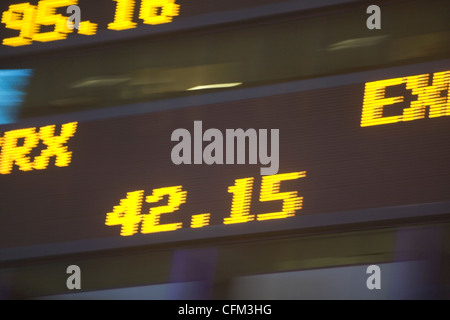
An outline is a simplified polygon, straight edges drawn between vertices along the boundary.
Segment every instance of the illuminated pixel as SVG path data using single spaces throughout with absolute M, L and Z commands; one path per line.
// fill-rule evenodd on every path
M 141 215 L 141 209 L 143 204 L 144 192 L 143 190 L 128 192 L 126 198 L 121 200 L 119 205 L 114 207 L 112 212 L 107 213 L 105 225 L 109 226 L 115 226 L 120 225 L 121 229 L 120 236 L 131 236 L 137 233 L 141 222 L 142 224 L 141 233 L 145 234 L 158 232 L 173 231 L 182 228 L 182 223 L 160 224 L 160 216 L 163 214 L 172 213 L 179 209 L 180 205 L 186 202 L 187 191 L 182 191 L 182 186 L 176 186 L 163 188 L 154 189 L 153 194 L 145 199 L 147 203 L 156 203 L 163 200 L 164 196 L 169 196 L 168 203 L 166 206 L 159 206 L 150 209 L 150 213 L 146 215 Z M 200 223 L 196 221 L 196 226 Z
M 113 22 L 108 25 L 108 29 L 113 30 L 124 30 L 136 28 L 137 23 L 133 22 L 133 15 L 135 7 L 135 0 L 112 0 L 117 2 L 114 22 Z
M 9 46 L 18 46 L 29 45 L 34 41 L 47 42 L 66 39 L 68 34 L 74 31 L 67 27 L 67 23 L 68 17 L 56 13 L 57 9 L 66 7 L 77 4 L 79 0 L 40 0 L 36 6 L 26 3 L 11 5 L 8 10 L 3 13 L 2 17 L 2 21 L 7 28 L 20 31 L 20 36 L 4 39 L 3 44 Z M 96 34 L 97 25 L 87 21 L 82 21 L 78 33 L 86 35 L 92 35 Z M 41 32 L 41 26 L 53 26 L 53 31 Z
M 34 24 L 36 13 L 36 7 L 28 3 L 19 4 L 11 5 L 8 10 L 3 13 L 1 22 L 6 25 L 7 28 L 20 31 L 19 36 L 10 38 L 3 39 L 3 45 L 12 46 L 16 47 L 19 46 L 28 45 L 32 43 L 32 38 L 35 33 L 37 28 L 35 22 Z
M 137 234 L 141 223 L 141 233 L 144 234 L 173 231 L 183 228 L 183 222 L 168 223 L 164 224 L 160 222 L 161 215 L 173 213 L 179 210 L 180 206 L 187 202 L 187 191 L 183 191 L 183 186 L 169 187 L 154 189 L 151 195 L 145 198 L 146 203 L 158 203 L 168 196 L 167 205 L 150 208 L 149 214 L 141 214 L 144 197 L 144 190 L 128 192 L 126 198 L 122 199 L 118 205 L 114 207 L 112 212 L 107 213 L 105 225 L 110 226 L 121 226 L 120 236 L 131 236 Z M 279 193 L 281 181 L 298 179 L 307 176 L 305 171 L 267 176 L 262 177 L 260 202 L 282 200 L 282 211 L 255 215 L 250 214 L 251 201 L 254 178 L 236 179 L 234 185 L 228 188 L 228 192 L 233 194 L 231 209 L 231 215 L 223 220 L 224 225 L 249 222 L 256 220 L 261 221 L 275 219 L 282 219 L 294 216 L 296 211 L 302 208 L 302 197 L 298 197 L 297 191 Z M 211 213 L 204 213 L 191 215 L 190 228 L 202 228 L 210 225 Z
M 206 214 L 202 214 L 194 215 L 192 217 L 191 224 L 191 228 L 201 228 L 209 225 L 210 221 L 210 214 L 208 213 L 204 213 Z
M 143 195 L 144 191 L 140 190 L 141 191 L 136 191 L 127 193 L 127 198 L 120 200 L 120 204 L 118 206 L 114 206 L 113 211 L 107 214 L 106 221 L 106 226 L 111 226 L 122 225 L 120 235 L 123 236 L 130 236 L 136 234 L 138 230 L 142 217 L 141 216 L 141 211 Z
M 269 176 L 263 177 L 262 181 L 260 197 L 260 202 L 282 200 L 283 202 L 281 212 L 276 212 L 263 214 L 259 214 L 256 218 L 260 221 L 264 220 L 279 219 L 290 217 L 294 216 L 296 211 L 302 208 L 303 197 L 298 197 L 297 191 L 279 193 L 281 181 L 293 180 L 306 177 L 306 173 L 304 170 L 303 172 L 299 172 Z
M 156 203 L 162 200 L 165 195 L 169 195 L 168 203 L 166 206 L 162 206 L 156 207 L 150 209 L 150 213 L 143 218 L 142 228 L 141 232 L 145 234 L 158 232 L 173 231 L 182 228 L 182 223 L 160 224 L 160 218 L 161 214 L 165 214 L 172 213 L 178 210 L 180 205 L 186 202 L 186 198 L 187 192 L 182 190 L 182 186 L 174 186 L 176 187 L 171 187 L 156 189 L 153 190 L 153 194 L 145 199 L 147 203 Z
M 168 23 L 172 22 L 172 18 L 179 15 L 179 5 L 175 3 L 175 0 L 142 0 L 142 3 L 139 17 L 143 20 L 145 24 L 155 25 L 160 24 Z M 162 13 L 157 13 L 160 9 Z
M 77 4 L 78 0 L 47 0 L 45 1 L 39 1 L 34 22 L 32 22 L 37 33 L 33 35 L 33 40 L 43 42 L 47 42 L 66 39 L 68 33 L 73 31 L 67 27 L 67 17 L 60 14 L 56 14 L 56 10 L 61 7 L 66 7 Z M 54 26 L 54 30 L 49 32 L 40 32 L 41 26 Z
M 31 128 L 27 129 L 23 129 L 6 132 L 3 137 L 2 141 L 2 151 L 0 155 L 0 174 L 7 174 L 11 173 L 14 163 L 18 166 L 21 171 L 29 171 L 33 170 L 33 164 L 27 155 L 31 152 L 31 150 L 38 146 L 39 140 L 38 136 L 36 133 L 35 128 Z M 18 143 L 19 139 L 23 139 L 23 143 L 20 147 Z
M 78 4 L 78 0 L 41 0 L 35 5 L 28 3 L 14 4 L 10 6 L 7 11 L 3 12 L 1 22 L 5 24 L 6 28 L 19 31 L 19 35 L 14 37 L 3 39 L 3 45 L 15 47 L 29 45 L 34 41 L 44 42 L 48 42 L 66 39 L 74 30 L 67 27 L 68 17 L 61 14 L 56 14 L 58 9 L 67 7 Z M 176 4 L 174 0 L 142 0 L 139 15 L 144 24 L 153 25 L 168 23 L 172 22 L 173 17 L 178 16 L 180 9 L 180 5 Z M 117 3 L 113 22 L 108 24 L 108 29 L 118 31 L 136 28 L 139 24 L 133 21 L 136 4 L 136 0 L 111 0 Z M 89 21 L 81 21 L 78 34 L 90 36 L 97 34 L 97 29 L 98 25 Z M 43 27 L 50 27 L 54 29 L 51 31 L 42 32 Z
M 244 223 L 250 221 L 254 220 L 254 215 L 249 215 L 253 184 L 254 178 L 236 179 L 236 184 L 228 188 L 228 192 L 233 194 L 233 197 L 231 209 L 231 216 L 224 219 L 224 224 Z
M 1 149 L 0 156 L 0 174 L 9 174 L 13 171 L 14 163 L 21 171 L 42 170 L 48 168 L 50 157 L 55 157 L 55 165 L 58 167 L 66 167 L 70 165 L 72 154 L 64 144 L 67 143 L 70 138 L 74 136 L 78 124 L 74 121 L 73 123 L 63 124 L 61 128 L 61 132 L 59 136 L 54 136 L 56 125 L 42 127 L 38 130 L 35 128 L 31 128 L 8 131 L 0 139 L 0 145 Z M 41 140 L 48 148 L 41 151 L 41 154 L 32 161 L 29 155 L 32 150 L 38 146 Z
M 426 108 L 429 107 L 429 118 L 433 118 L 445 116 L 450 116 L 450 101 L 449 97 L 450 71 L 433 73 L 432 84 L 429 85 L 430 75 L 426 74 L 383 80 L 366 83 L 361 122 L 361 127 L 380 125 L 405 121 L 409 121 L 422 119 L 426 117 Z M 411 102 L 410 106 L 404 109 L 402 115 L 390 116 L 384 117 L 383 114 L 384 107 L 403 102 L 404 96 L 391 97 L 385 98 L 386 87 L 406 84 L 406 89 L 411 90 L 412 94 L 417 96 L 417 100 Z
M 293 180 L 306 177 L 306 171 L 284 174 L 280 174 L 262 177 L 260 200 L 261 202 L 283 200 L 282 211 L 278 212 L 259 214 L 256 217 L 258 221 L 287 218 L 294 216 L 296 211 L 301 209 L 303 198 L 298 196 L 297 191 L 280 193 L 280 181 Z M 253 185 L 253 178 L 237 179 L 235 186 L 229 187 L 228 192 L 233 193 L 233 197 L 231 213 L 230 217 L 224 219 L 224 224 L 244 223 L 255 219 L 255 216 L 249 214 Z

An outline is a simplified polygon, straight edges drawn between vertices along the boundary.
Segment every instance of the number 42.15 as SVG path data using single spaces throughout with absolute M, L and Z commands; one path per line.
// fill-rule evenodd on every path
M 141 233 L 145 234 L 169 231 L 174 231 L 183 227 L 183 223 L 179 222 L 173 223 L 160 223 L 161 215 L 172 213 L 178 210 L 181 205 L 186 202 L 187 193 L 182 186 L 174 186 L 155 189 L 144 199 L 148 203 L 157 203 L 167 197 L 167 204 L 150 208 L 149 214 L 141 215 L 144 198 L 144 190 L 128 192 L 126 198 L 122 199 L 118 205 L 114 207 L 112 212 L 107 213 L 105 224 L 109 226 L 121 226 L 121 236 L 131 236 L 137 233 L 141 224 Z M 254 178 L 237 179 L 233 186 L 228 187 L 228 192 L 232 194 L 231 214 L 223 219 L 223 224 L 227 225 L 250 222 L 255 220 L 260 221 L 276 219 L 282 219 L 294 216 L 296 211 L 302 208 L 303 197 L 299 197 L 297 191 L 280 192 L 280 185 L 282 181 L 293 180 L 305 177 L 307 172 L 303 171 L 262 177 L 259 201 L 263 202 L 270 201 L 282 201 L 281 211 L 268 213 L 251 214 L 250 209 L 252 197 Z M 192 216 L 190 228 L 198 228 L 208 226 L 210 222 L 210 213 L 200 213 Z

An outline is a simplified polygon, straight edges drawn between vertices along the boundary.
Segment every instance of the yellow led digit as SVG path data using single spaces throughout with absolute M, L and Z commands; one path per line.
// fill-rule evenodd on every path
M 159 24 L 170 23 L 174 17 L 179 15 L 179 5 L 175 3 L 175 0 L 142 0 L 139 18 L 143 20 L 145 24 L 155 25 Z
M 415 120 L 425 118 L 426 112 L 426 107 L 429 106 L 429 118 L 432 118 L 450 115 L 450 111 L 448 97 L 440 96 L 442 91 L 449 90 L 450 78 L 450 71 L 434 73 L 433 78 L 433 82 L 431 86 L 428 86 L 429 80 L 429 74 L 408 77 L 406 88 L 412 90 L 412 94 L 418 97 L 416 101 L 411 102 L 410 107 L 404 110 L 403 119 L 405 121 Z
M 61 129 L 61 134 L 58 136 L 54 136 L 55 128 L 56 126 L 53 125 L 40 128 L 39 133 L 39 137 L 47 147 L 47 149 L 43 150 L 39 156 L 35 158 L 34 164 L 34 168 L 39 170 L 46 169 L 48 165 L 50 157 L 56 156 L 55 165 L 59 167 L 65 167 L 69 165 L 71 161 L 72 152 L 68 152 L 68 147 L 63 145 L 67 142 L 69 138 L 73 137 L 76 131 L 77 127 L 77 122 L 72 123 L 64 124 Z
M 179 209 L 180 205 L 186 202 L 186 198 L 187 192 L 182 190 L 182 186 L 176 186 L 172 187 L 168 187 L 164 188 L 154 189 L 151 196 L 146 197 L 146 203 L 156 203 L 162 200 L 164 196 L 169 195 L 168 204 L 164 206 L 155 207 L 150 209 L 150 213 L 143 218 L 141 232 L 145 234 L 152 233 L 160 232 L 173 231 L 182 228 L 182 223 L 160 224 L 160 218 L 161 214 L 172 213 Z
M 77 4 L 78 0 L 41 0 L 38 4 L 37 12 L 36 17 L 36 23 L 41 30 L 41 26 L 54 26 L 54 30 L 49 32 L 43 32 L 34 34 L 33 40 L 43 42 L 47 42 L 65 39 L 67 38 L 67 34 L 73 31 L 67 27 L 67 22 L 68 18 L 60 14 L 56 14 L 56 9 L 62 7 L 66 7 Z
M 18 47 L 17 46 L 31 45 L 33 36 L 36 31 L 37 27 L 35 23 L 36 7 L 28 3 L 19 4 L 11 5 L 8 10 L 3 13 L 1 22 L 5 24 L 7 28 L 21 31 L 18 37 L 7 38 L 2 41 L 3 45 Z
M 262 181 L 260 197 L 260 201 L 270 201 L 283 200 L 282 211 L 257 215 L 257 220 L 260 221 L 274 219 L 280 219 L 294 216 L 296 211 L 302 208 L 303 197 L 298 197 L 297 191 L 280 193 L 279 190 L 281 181 L 292 180 L 298 179 L 306 176 L 306 171 L 298 172 L 268 176 L 263 176 Z
M 28 156 L 31 150 L 39 145 L 39 138 L 36 132 L 36 128 L 30 128 L 26 129 L 22 129 L 5 132 L 2 145 L 2 151 L 0 155 L 0 174 L 10 174 L 15 163 L 21 171 L 31 171 L 33 168 L 33 164 Z
M 233 197 L 230 217 L 224 218 L 224 224 L 228 224 L 243 223 L 254 220 L 255 216 L 249 214 L 252 194 L 253 184 L 254 178 L 246 178 L 242 179 L 237 179 L 235 185 L 228 188 L 228 192 L 233 194 Z
M 104 223 L 108 226 L 112 226 L 121 225 L 121 229 L 120 236 L 131 236 L 137 233 L 140 221 L 142 220 L 141 211 L 143 200 L 144 191 L 142 190 L 136 191 L 127 193 L 127 198 L 120 200 L 120 204 L 118 206 L 114 206 L 113 212 L 107 213 L 106 222 Z
M 402 115 L 386 117 L 383 117 L 383 110 L 385 106 L 399 103 L 404 101 L 404 96 L 398 97 L 385 98 L 385 87 L 399 85 L 406 82 L 406 78 L 396 78 L 394 79 L 390 79 L 366 83 L 361 122 L 361 127 L 379 125 L 398 122 L 402 121 Z
M 115 18 L 114 22 L 113 22 L 108 25 L 108 29 L 113 30 L 123 30 L 136 28 L 137 23 L 132 22 L 135 8 L 135 0 L 112 0 L 117 2 L 116 9 Z

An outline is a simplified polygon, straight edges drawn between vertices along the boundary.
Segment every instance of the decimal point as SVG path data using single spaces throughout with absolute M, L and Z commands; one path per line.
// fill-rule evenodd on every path
M 84 21 L 80 23 L 80 28 L 78 31 L 79 34 L 88 35 L 94 35 L 97 33 L 97 29 L 98 25 L 89 21 Z
M 193 215 L 191 221 L 191 228 L 200 228 L 211 225 L 210 224 L 210 213 L 205 213 L 203 214 Z

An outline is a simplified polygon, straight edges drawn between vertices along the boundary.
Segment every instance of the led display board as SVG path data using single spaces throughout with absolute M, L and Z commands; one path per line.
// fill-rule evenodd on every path
M 317 89 L 206 104 L 198 97 L 198 106 L 104 119 L 33 125 L 5 125 L 0 127 L 0 251 L 12 253 L 18 247 L 48 246 L 48 253 L 55 252 L 51 245 L 76 243 L 85 250 L 93 250 L 95 241 L 112 242 L 111 247 L 171 241 L 181 234 L 190 239 L 232 235 L 250 226 L 275 229 L 308 216 L 320 217 L 332 213 L 337 220 L 342 212 L 353 212 L 377 208 L 406 208 L 417 205 L 448 202 L 450 198 L 450 150 L 449 146 L 450 112 L 449 95 L 450 71 L 443 69 L 439 71 Z
M 87 20 L 84 21 L 75 21 L 75 17 L 69 21 L 67 16 L 57 12 L 62 9 L 66 9 L 66 13 L 77 13 L 76 9 L 70 6 L 78 6 L 79 10 L 78 13 L 81 20 L 81 9 L 77 0 L 65 0 L 61 1 L 47 0 L 40 0 L 35 6 L 29 2 L 23 3 L 11 4 L 8 8 L 2 15 L 2 22 L 8 30 L 17 30 L 17 35 L 13 37 L 7 37 L 3 40 L 2 45 L 16 47 L 30 45 L 35 41 L 40 42 L 49 42 L 67 39 L 68 35 L 77 30 L 80 35 L 92 36 L 97 34 L 98 24 Z M 139 18 L 144 24 L 151 25 L 170 23 L 174 17 L 178 16 L 180 5 L 173 0 L 156 1 L 154 0 L 143 0 L 139 10 Z M 105 28 L 116 31 L 132 29 L 136 28 L 138 24 L 134 20 L 134 13 L 136 9 L 136 0 L 116 0 L 115 11 L 113 15 L 113 19 Z M 88 12 L 92 12 L 93 6 L 101 13 L 110 11 L 107 5 L 102 6 L 96 5 L 91 1 L 89 5 L 81 6 Z M 109 4 L 114 7 L 114 1 Z M 71 21 L 74 25 L 69 25 Z
M 219 1 L 197 0 L 35 0 L 10 0 L 0 2 L 0 56 L 10 56 L 80 45 L 93 45 L 104 42 L 143 36 L 155 33 L 195 28 L 277 14 L 354 1 L 355 0 L 307 1 L 269 0 L 235 0 Z

